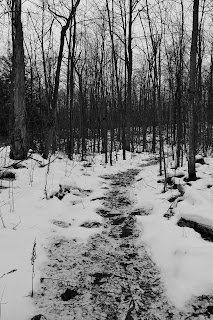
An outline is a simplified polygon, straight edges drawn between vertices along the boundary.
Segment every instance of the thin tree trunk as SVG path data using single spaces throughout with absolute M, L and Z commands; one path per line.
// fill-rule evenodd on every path
M 189 128 L 189 148 L 188 171 L 188 176 L 189 180 L 196 180 L 195 157 L 196 142 L 195 139 L 195 126 L 194 115 L 195 103 L 196 91 L 195 93 L 196 85 L 196 62 L 197 48 L 198 26 L 199 1 L 200 0 L 194 0 L 193 11 L 193 24 L 192 37 L 190 57 L 190 71 L 189 94 L 189 110 L 188 114 Z
M 182 87 L 183 67 L 183 43 L 184 23 L 184 14 L 183 1 L 181 1 L 181 14 L 182 18 L 181 25 L 181 31 L 180 40 L 179 59 L 178 68 L 176 77 L 177 85 L 176 97 L 177 109 L 177 143 L 176 162 L 176 166 L 178 167 L 180 166 L 180 162 L 182 143 Z
M 127 50 L 128 54 L 128 58 L 126 59 L 127 65 L 127 95 L 126 114 L 126 150 L 130 151 L 131 137 L 131 132 L 130 134 L 131 128 L 131 124 L 132 104 L 132 62 L 133 64 L 132 57 L 132 11 L 133 9 L 132 0 L 129 0 L 129 12 L 128 31 L 128 46 Z

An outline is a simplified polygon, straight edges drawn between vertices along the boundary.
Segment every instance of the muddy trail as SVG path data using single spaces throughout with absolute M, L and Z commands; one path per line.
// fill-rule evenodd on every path
M 165 295 L 158 268 L 152 261 L 143 244 L 138 244 L 138 233 L 135 214 L 147 214 L 143 211 L 132 212 L 133 205 L 130 195 L 132 185 L 139 170 L 129 170 L 123 173 L 101 177 L 110 181 L 110 187 L 102 198 L 103 207 L 96 212 L 102 216 L 104 228 L 102 232 L 90 237 L 86 244 L 79 243 L 75 240 L 55 239 L 53 244 L 48 250 L 49 263 L 45 267 L 43 271 L 46 277 L 41 279 L 41 288 L 35 299 L 37 306 L 42 314 L 46 316 L 47 320 L 75 320 L 125 320 L 190 319 L 210 319 L 211 313 L 208 309 L 213 297 L 204 297 L 196 300 L 195 305 L 191 304 L 187 313 L 178 312 L 168 301 Z

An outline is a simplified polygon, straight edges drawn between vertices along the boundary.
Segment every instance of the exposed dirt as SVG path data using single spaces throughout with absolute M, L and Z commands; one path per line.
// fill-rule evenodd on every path
M 57 226 L 61 228 L 68 228 L 72 225 L 69 223 L 67 223 L 63 221 L 57 220 L 52 220 L 52 223 Z
M 60 200 L 62 200 L 67 194 L 72 192 L 73 195 L 84 197 L 88 196 L 91 192 L 91 190 L 84 190 L 80 188 L 72 189 L 72 187 L 66 186 L 64 186 L 60 184 L 59 187 L 59 191 L 58 191 L 50 196 L 50 198 L 56 197 Z
M 101 227 L 102 224 L 96 221 L 90 221 L 86 222 L 85 221 L 82 225 L 81 223 L 81 227 L 88 228 L 97 228 Z
M 177 311 L 168 301 L 164 293 L 164 288 L 160 278 L 160 272 L 149 256 L 145 246 L 139 245 L 137 240 L 139 233 L 136 227 L 135 216 L 148 214 L 144 210 L 132 211 L 133 204 L 130 199 L 129 192 L 135 176 L 140 171 L 136 170 L 130 170 L 116 175 L 103 177 L 111 181 L 111 187 L 106 192 L 103 202 L 104 207 L 96 211 L 103 219 L 104 230 L 91 237 L 85 245 L 74 240 L 60 239 L 56 238 L 48 250 L 49 262 L 44 268 L 43 273 L 45 275 L 41 282 L 41 288 L 35 299 L 40 312 L 46 316 L 48 320 L 123 320 L 142 320 L 172 319 L 177 320 L 182 319 L 210 319 L 213 309 L 213 297 L 203 296 L 190 304 L 186 313 Z

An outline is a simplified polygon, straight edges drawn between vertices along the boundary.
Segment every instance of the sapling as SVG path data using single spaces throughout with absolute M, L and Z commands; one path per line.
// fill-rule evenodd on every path
M 9 190 L 10 206 L 10 212 L 14 212 L 14 191 L 13 180 L 11 181 L 9 181 Z
M 94 155 L 92 159 L 92 165 L 93 163 L 92 168 L 93 173 L 95 170 L 95 168 L 96 160 Z
M 19 215 L 19 221 L 15 226 L 14 224 L 13 230 L 16 230 L 19 225 L 21 224 L 21 219 Z
M 32 291 L 31 296 L 32 298 L 34 294 L 33 283 L 35 275 L 35 261 L 37 257 L 36 252 L 36 237 L 33 244 L 32 256 L 31 257 L 32 273 Z
M 67 176 L 67 172 L 68 162 L 68 158 L 66 158 L 65 165 L 65 178 Z
M 69 166 L 71 166 L 69 170 L 69 173 L 67 169 L 66 167 L 65 176 L 70 177 L 74 168 L 78 165 L 77 160 L 75 163 L 75 160 L 72 160 L 72 165 Z
M 4 294 L 5 287 L 2 292 L 2 295 L 0 301 L 0 320 L 1 320 L 1 314 L 2 304 L 7 304 L 2 302 L 2 301 Z
M 51 155 L 49 155 L 48 158 L 47 170 L 46 173 L 45 178 L 45 182 L 44 193 L 47 200 L 48 198 L 47 188 L 48 180 L 48 176 L 50 171 Z
M 29 183 L 32 188 L 32 186 L 33 180 L 35 167 L 36 165 L 36 161 L 35 163 L 31 157 L 30 168 L 28 168 L 29 178 Z
M 4 229 L 5 227 L 6 229 L 6 226 L 4 222 L 1 210 L 1 207 L 0 210 L 0 218 Z

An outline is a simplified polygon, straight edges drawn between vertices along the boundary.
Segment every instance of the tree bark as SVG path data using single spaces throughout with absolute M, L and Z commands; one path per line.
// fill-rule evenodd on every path
M 188 175 L 189 180 L 196 180 L 195 157 L 195 150 L 196 146 L 195 135 L 195 123 L 194 116 L 195 102 L 196 92 L 195 94 L 196 85 L 195 80 L 196 82 L 196 62 L 197 48 L 198 26 L 198 18 L 199 4 L 199 0 L 194 0 L 193 11 L 193 22 L 192 37 L 190 57 L 190 71 L 189 94 L 189 110 L 188 114 L 189 126 L 189 144 Z
M 127 95 L 126 114 L 126 150 L 130 152 L 131 136 L 131 124 L 132 104 L 132 66 L 133 62 L 132 55 L 132 19 L 133 7 L 132 0 L 129 0 L 129 12 L 128 31 L 128 46 L 127 50 L 128 52 L 127 65 Z
M 182 18 L 181 25 L 181 31 L 179 43 L 179 62 L 177 67 L 176 78 L 176 87 L 177 85 L 176 94 L 176 101 L 177 121 L 177 141 L 176 162 L 176 167 L 180 167 L 180 163 L 182 144 L 182 94 L 182 89 L 183 69 L 183 46 L 184 26 L 184 14 L 183 1 L 181 1 L 181 14 Z
M 10 144 L 11 149 L 10 152 L 10 158 L 17 160 L 23 159 L 27 157 L 27 141 L 26 118 L 25 88 L 25 73 L 24 60 L 23 37 L 23 32 L 21 18 L 21 0 L 12 0 L 12 36 L 13 48 L 12 71 L 12 111 L 12 125 L 13 125 Z

